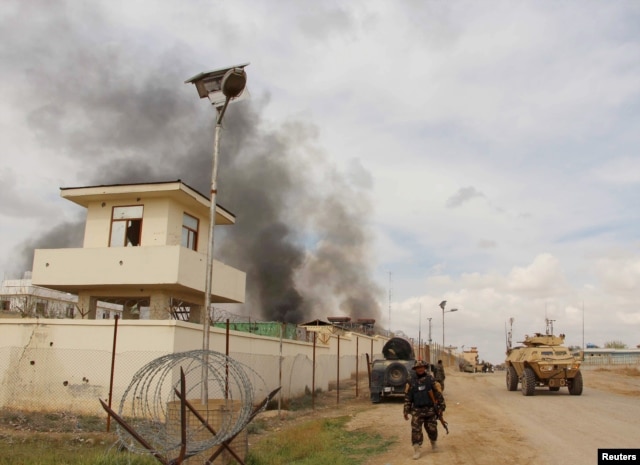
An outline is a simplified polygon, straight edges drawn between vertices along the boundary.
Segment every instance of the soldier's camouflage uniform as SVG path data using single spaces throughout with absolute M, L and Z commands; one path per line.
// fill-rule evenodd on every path
M 445 372 L 444 368 L 441 364 L 437 364 L 434 368 L 434 373 L 433 375 L 436 381 L 440 383 L 442 390 L 444 390 L 444 383 L 446 375 Z
M 419 376 L 415 375 L 411 376 L 405 387 L 404 407 L 403 413 L 412 415 L 411 424 L 411 440 L 413 445 L 422 445 L 423 441 L 423 426 L 431 442 L 437 441 L 438 433 L 437 425 L 438 419 L 435 408 L 428 393 L 430 391 L 433 393 L 436 400 L 440 405 L 443 410 L 446 407 L 439 383 L 429 374 L 425 372 L 424 376 Z

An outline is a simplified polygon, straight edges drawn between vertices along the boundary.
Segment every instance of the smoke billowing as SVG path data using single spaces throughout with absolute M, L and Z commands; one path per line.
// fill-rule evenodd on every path
M 366 172 L 356 164 L 351 173 L 341 173 L 317 144 L 318 128 L 300 121 L 289 121 L 269 128 L 263 116 L 268 110 L 268 97 L 254 95 L 251 100 L 232 104 L 225 115 L 220 154 L 218 202 L 236 215 L 237 225 L 216 229 L 216 258 L 247 272 L 247 312 L 265 319 L 299 323 L 309 318 L 341 314 L 357 317 L 380 317 L 378 299 L 382 291 L 372 279 L 371 237 L 367 221 L 372 214 Z M 10 57 L 29 90 L 36 91 L 45 75 L 48 90 L 31 104 L 27 123 L 48 151 L 73 159 L 78 171 L 69 179 L 83 179 L 82 185 L 169 181 L 179 179 L 204 193 L 209 192 L 214 113 L 208 102 L 198 100 L 195 90 L 182 81 L 200 71 L 186 60 L 193 52 L 181 45 L 158 54 L 132 44 L 125 48 L 116 40 L 98 41 L 115 33 L 95 12 L 79 9 L 72 15 L 51 13 L 30 26 L 31 38 L 21 41 Z M 23 267 L 30 269 L 33 248 L 78 247 L 82 240 L 83 218 L 76 222 L 56 224 L 39 236 L 24 242 Z M 17 8 L 15 22 L 25 12 Z M 252 69 L 247 68 L 250 88 Z M 28 72 L 38 67 L 38 75 Z M 30 64 L 23 57 L 33 57 Z

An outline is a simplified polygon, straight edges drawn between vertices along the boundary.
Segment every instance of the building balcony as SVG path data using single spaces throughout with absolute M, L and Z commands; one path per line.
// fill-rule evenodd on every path
M 84 290 L 104 291 L 105 295 L 121 291 L 148 292 L 152 290 L 185 296 L 199 301 L 204 299 L 204 286 L 207 256 L 180 246 L 148 246 L 141 247 L 39 249 L 35 251 L 32 278 L 32 284 L 75 294 Z M 214 260 L 212 283 L 212 302 L 239 303 L 245 302 L 246 273 Z

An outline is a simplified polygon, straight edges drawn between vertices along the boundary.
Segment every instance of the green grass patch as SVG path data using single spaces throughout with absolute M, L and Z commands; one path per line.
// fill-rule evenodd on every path
M 357 465 L 363 462 L 368 456 L 384 453 L 394 441 L 384 438 L 379 435 L 361 431 L 346 431 L 345 426 L 350 418 L 345 416 L 331 419 L 323 419 L 313 420 L 303 424 L 298 427 L 285 430 L 262 440 L 250 448 L 246 461 L 248 465 Z
M 118 451 L 115 445 L 117 438 L 113 422 L 110 434 L 106 432 L 106 417 L 78 415 L 67 412 L 32 412 L 7 409 L 0 409 L 0 465 L 158 465 L 159 462 L 151 457 L 132 454 L 126 451 Z
M 92 437 L 82 437 L 75 434 L 45 433 L 31 433 L 16 435 L 7 435 L 0 433 L 0 450 L 7 452 L 0 455 L 0 465 L 151 465 L 159 465 L 156 460 L 148 456 L 135 455 L 125 451 L 119 451 L 114 447 L 115 437 L 104 433 L 107 437 L 103 440 Z
M 305 387 L 305 391 L 303 395 L 295 398 L 283 400 L 280 404 L 280 408 L 284 410 L 294 411 L 309 410 L 313 409 L 314 399 L 311 390 L 307 387 Z M 278 410 L 278 399 L 272 399 L 267 405 L 266 410 Z M 323 391 L 320 389 L 316 389 L 316 399 L 317 401 Z
M 78 415 L 67 412 L 36 412 L 22 411 L 10 409 L 0 409 L 0 426 L 9 427 L 18 431 L 27 431 L 50 432 L 62 433 L 67 432 L 90 432 L 105 431 L 106 427 L 106 416 Z
M 76 416 L 65 413 L 21 412 L 0 409 L 0 452 L 0 465 L 158 465 L 159 461 L 148 455 L 138 455 L 118 450 L 115 445 L 117 438 L 113 428 L 111 432 L 105 432 L 105 418 Z M 351 417 L 344 416 L 330 419 L 316 419 L 274 433 L 270 433 L 250 448 L 246 461 L 247 465 L 359 465 L 368 457 L 384 453 L 395 440 L 386 439 L 377 434 L 364 431 L 346 431 L 345 426 Z M 260 434 L 268 429 L 268 422 L 261 420 L 248 425 Z

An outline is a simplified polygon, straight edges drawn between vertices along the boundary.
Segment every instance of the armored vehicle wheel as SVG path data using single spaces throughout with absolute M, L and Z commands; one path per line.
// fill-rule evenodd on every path
M 556 386 L 550 386 L 549 389 L 549 391 L 555 392 L 560 390 L 560 387 Z
M 380 403 L 381 399 L 380 393 L 378 392 L 371 392 L 370 397 L 372 403 Z
M 583 381 L 582 376 L 580 371 L 578 371 L 573 379 L 569 379 L 569 384 L 568 388 L 571 395 L 581 395 L 583 390 Z
M 506 381 L 507 389 L 510 391 L 515 391 L 517 390 L 518 380 L 517 373 L 514 367 L 513 366 L 509 366 L 507 370 L 506 377 Z
M 386 372 L 388 384 L 392 386 L 401 386 L 407 383 L 409 374 L 406 367 L 401 363 L 396 362 L 389 365 Z
M 536 380 L 534 371 L 531 368 L 527 367 L 524 370 L 522 380 L 522 394 L 526 396 L 530 396 L 534 395 L 535 390 Z

